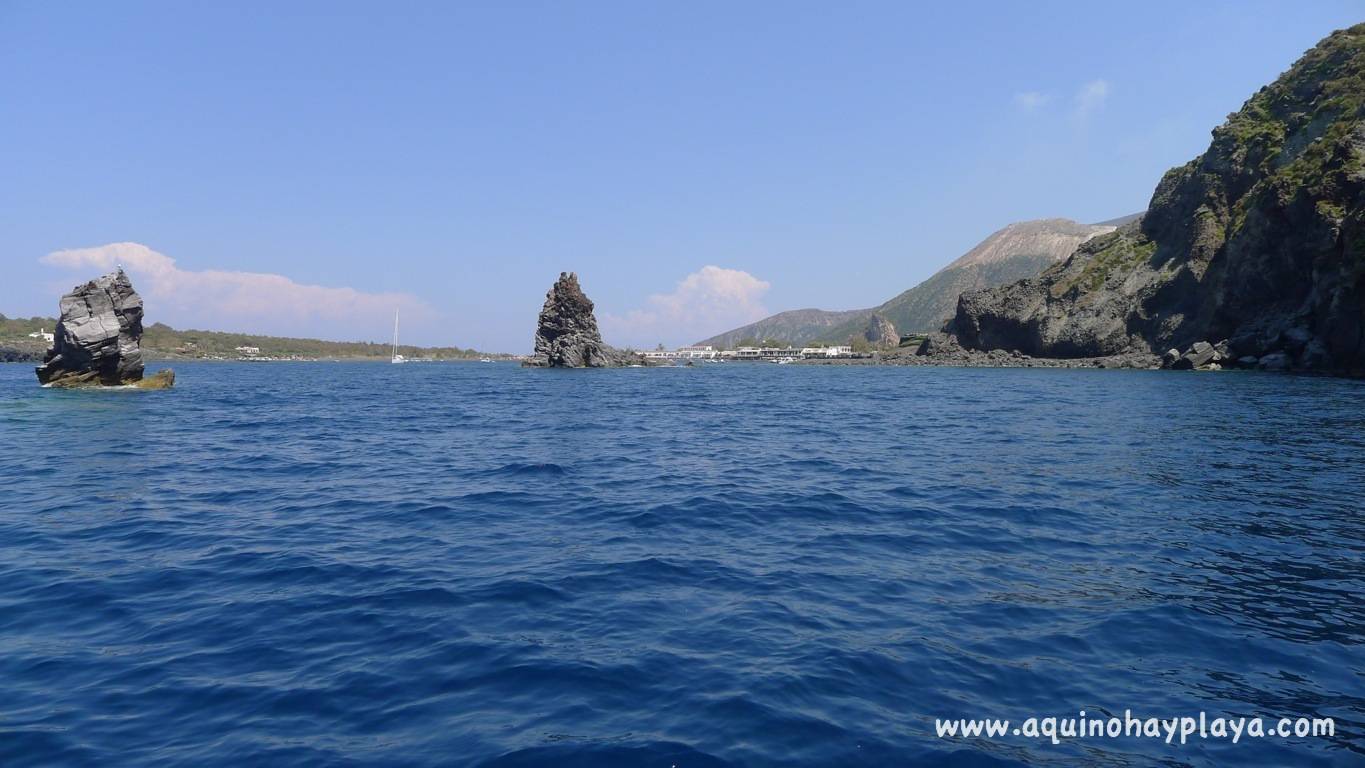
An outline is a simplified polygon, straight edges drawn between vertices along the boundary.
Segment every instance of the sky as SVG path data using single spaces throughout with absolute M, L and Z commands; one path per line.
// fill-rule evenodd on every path
M 1365 20 L 1360 2 L 952 2 L 526 2 L 27 2 L 0 0 L 0 311 L 10 316 L 54 315 L 59 294 L 121 262 L 146 300 L 146 320 L 179 327 L 354 340 L 387 340 L 395 309 L 403 312 L 403 342 L 527 353 L 545 292 L 561 271 L 577 271 L 609 343 L 642 347 L 688 343 L 788 308 L 867 308 L 909 288 L 1009 222 L 1052 216 L 1094 222 L 1144 210 L 1160 174 L 1205 150 L 1211 129 L 1330 31 Z

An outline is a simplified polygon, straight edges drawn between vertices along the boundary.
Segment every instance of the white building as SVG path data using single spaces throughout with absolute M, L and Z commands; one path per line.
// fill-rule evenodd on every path
M 678 359 L 713 359 L 718 357 L 718 352 L 711 346 L 689 346 L 681 347 L 675 352 Z
M 40 328 L 40 332 L 34 332 L 27 335 L 31 338 L 40 338 L 49 344 L 54 343 L 55 337 L 53 333 L 46 332 L 45 329 Z
M 658 350 L 643 352 L 645 359 L 666 360 L 703 360 L 721 358 L 722 353 L 710 346 L 687 346 L 672 350 Z
M 852 350 L 851 346 L 829 346 L 825 347 L 811 347 L 800 349 L 801 356 L 805 358 L 830 358 L 847 357 L 852 355 Z
M 240 346 L 235 348 L 235 351 L 242 356 L 252 357 L 260 354 L 260 348 L 253 346 Z

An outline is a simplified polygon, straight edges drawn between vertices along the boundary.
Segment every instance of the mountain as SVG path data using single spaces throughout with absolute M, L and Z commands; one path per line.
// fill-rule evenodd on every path
M 1097 222 L 1097 226 L 1105 226 L 1117 228 L 1137 220 L 1141 218 L 1144 212 L 1139 212 L 1104 221 Z
M 918 285 L 873 308 L 832 312 L 816 309 L 807 309 L 784 312 L 700 342 L 721 347 L 732 347 L 742 339 L 773 339 L 799 344 L 818 341 L 842 343 L 864 333 L 870 316 L 875 312 L 890 320 L 901 333 L 938 330 L 954 313 L 959 295 L 964 291 L 996 286 L 1036 275 L 1059 259 L 1066 257 L 1081 243 L 1095 235 L 1113 231 L 1113 225 L 1087 225 L 1059 218 L 1014 223 L 992 234 L 972 249 Z
M 817 309 L 801 309 L 782 312 L 748 325 L 718 335 L 702 341 L 697 344 L 715 346 L 719 348 L 735 348 L 741 341 L 750 340 L 760 342 L 764 340 L 775 340 L 802 345 L 828 334 L 829 329 L 847 322 L 864 325 L 873 310 L 828 311 Z
M 1058 218 L 1013 223 L 993 233 L 972 249 L 921 283 L 889 300 L 873 310 L 890 320 L 901 333 L 937 331 L 954 315 L 959 295 L 964 292 L 1003 285 L 1027 277 L 1035 276 L 1058 260 L 1067 257 L 1081 243 L 1096 235 L 1114 231 L 1114 226 L 1080 224 L 1071 220 Z M 843 341 L 862 330 L 866 323 L 866 312 L 860 319 L 834 326 L 818 338 L 823 341 Z
M 1214 130 L 1207 152 L 1164 175 L 1143 218 L 1081 245 L 1074 254 L 1036 278 L 962 296 L 951 328 L 964 346 L 977 349 L 1010 349 L 1037 356 L 1076 357 L 1188 347 L 1196 342 L 1228 340 L 1231 359 L 1272 358 L 1277 364 L 1365 374 L 1365 24 L 1332 33 Z

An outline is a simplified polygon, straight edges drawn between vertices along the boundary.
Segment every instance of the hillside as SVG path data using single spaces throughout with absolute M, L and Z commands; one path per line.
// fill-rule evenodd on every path
M 1039 274 L 1044 269 L 1073 252 L 1078 245 L 1096 235 L 1114 231 L 1114 226 L 1081 224 L 1068 219 L 1057 218 L 1013 223 L 995 232 L 969 251 L 921 283 L 880 305 L 874 310 L 891 321 L 901 333 L 938 331 L 955 312 L 959 295 L 964 292 L 1002 285 Z M 860 331 L 866 320 L 835 326 L 817 339 L 823 341 L 841 341 Z
M 145 357 L 150 360 L 183 359 L 236 359 L 242 356 L 237 347 L 256 347 L 259 357 L 343 359 L 388 359 L 392 351 L 388 344 L 368 342 L 341 342 L 196 330 L 177 330 L 157 322 L 145 329 L 142 344 Z M 0 361 L 30 361 L 40 359 L 47 346 L 42 340 L 29 338 L 28 334 L 43 329 L 52 333 L 57 321 L 53 318 L 8 318 L 0 313 Z M 399 352 L 410 358 L 457 359 L 477 358 L 487 355 L 476 350 L 453 347 L 432 348 L 400 345 Z
M 797 344 L 804 344 L 829 334 L 830 329 L 845 323 L 865 324 L 872 310 L 827 311 L 816 309 L 802 309 L 782 312 L 756 322 L 698 342 L 702 345 L 710 345 L 722 348 L 734 348 L 744 343 L 774 340 Z
M 1059 259 L 1065 258 L 1081 243 L 1097 234 L 1113 231 L 1113 225 L 1087 225 L 1060 218 L 1013 223 L 993 233 L 969 251 L 921 283 L 876 307 L 861 310 L 831 311 L 808 309 L 784 312 L 700 342 L 730 348 L 743 339 L 776 339 L 797 344 L 816 342 L 842 343 L 864 331 L 871 313 L 876 312 L 889 319 L 903 334 L 937 330 L 954 314 L 959 295 L 964 291 L 993 287 L 1036 275 Z
M 1093 241 L 1037 278 L 963 296 L 951 327 L 963 345 L 978 349 L 1010 349 L 1039 356 L 1082 357 L 1136 350 L 1156 352 L 1227 339 L 1231 358 L 1272 358 L 1279 365 L 1365 373 L 1365 28 L 1365 23 L 1331 34 L 1213 131 L 1212 143 L 1204 154 L 1164 175 L 1143 218 Z

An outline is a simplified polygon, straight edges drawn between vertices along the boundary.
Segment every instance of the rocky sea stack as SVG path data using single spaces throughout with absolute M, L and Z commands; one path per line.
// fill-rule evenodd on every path
M 53 346 L 46 354 L 42 365 L 35 370 L 41 384 L 64 388 L 135 385 L 145 388 L 168 388 L 173 384 L 174 374 L 167 369 L 144 381 L 144 366 L 141 348 L 143 304 L 123 270 L 119 270 L 76 287 L 60 300 L 60 319 L 55 331 Z
M 966 348 L 1014 350 L 1027 355 L 1066 358 L 1111 355 L 1132 351 L 1166 353 L 1168 367 L 1224 366 L 1323 370 L 1365 375 L 1365 24 L 1331 34 L 1214 131 L 1211 146 L 1203 155 L 1164 175 L 1143 218 L 1080 246 L 1072 256 L 1036 277 L 992 290 L 964 293 L 949 328 Z
M 539 318 L 535 336 L 534 355 L 524 365 L 538 367 L 585 368 L 620 367 L 644 363 L 640 355 L 615 349 L 603 342 L 593 313 L 594 303 L 583 293 L 575 273 L 562 273 L 548 292 Z

